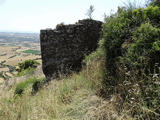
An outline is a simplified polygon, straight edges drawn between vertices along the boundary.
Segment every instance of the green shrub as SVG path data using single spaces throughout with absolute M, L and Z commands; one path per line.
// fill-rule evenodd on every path
M 145 19 L 149 20 L 152 25 L 156 27 L 160 27 L 160 21 L 159 23 L 160 19 L 160 7 L 156 6 L 150 6 L 148 7 L 143 10 L 144 12 Z
M 145 24 L 146 22 L 150 22 L 153 27 L 158 27 L 160 24 L 159 25 L 160 13 L 160 8 L 156 6 L 150 6 L 147 8 L 140 8 L 132 10 L 128 10 L 120 8 L 119 7 L 118 13 L 117 13 L 106 19 L 106 23 L 103 26 L 103 38 L 105 41 L 106 62 L 106 66 L 109 74 L 114 74 L 115 76 L 116 65 L 115 61 L 119 60 L 119 57 L 124 56 L 125 56 L 127 49 L 130 47 L 129 44 L 133 43 L 135 40 L 133 39 L 137 36 L 133 34 L 137 29 L 137 28 L 141 26 L 141 24 Z M 157 43 L 154 43 L 154 46 L 157 50 L 159 42 L 157 40 Z M 123 48 L 124 43 L 128 43 L 128 48 L 126 49 Z M 149 39 L 152 37 L 148 38 Z
M 32 74 L 34 72 L 35 68 L 30 68 L 30 67 L 26 69 L 19 72 L 18 72 L 16 76 L 18 77 L 23 76 L 28 74 Z
M 29 78 L 23 82 L 18 83 L 16 86 L 15 90 L 15 94 L 20 95 L 22 95 L 25 89 L 26 87 L 27 89 L 28 85 L 33 84 L 37 83 L 36 82 L 41 80 L 41 79 L 34 77 L 33 78 Z
M 38 65 L 40 64 L 36 61 L 34 60 L 27 60 L 23 62 L 18 64 L 19 67 L 17 76 L 23 76 L 24 75 L 33 73 L 33 72 L 37 66 Z
M 131 46 L 128 51 L 127 55 L 125 56 L 132 62 L 128 63 L 134 65 L 136 64 L 141 66 L 142 67 L 141 69 L 147 68 L 146 69 L 153 73 L 154 65 L 159 62 L 160 58 L 160 29 L 153 27 L 151 24 L 147 23 L 146 24 L 142 24 L 137 30 L 133 32 L 133 40 L 135 41 Z
M 115 74 L 115 72 L 114 72 L 116 68 L 115 63 L 116 58 L 122 55 L 121 52 L 121 46 L 122 44 L 125 40 L 130 34 L 130 29 L 129 27 L 131 22 L 130 17 L 131 17 L 131 13 L 124 10 L 125 11 L 121 12 L 118 16 L 111 16 L 111 17 L 106 19 L 106 23 L 103 26 L 103 39 L 105 40 L 104 47 L 105 45 L 106 59 L 106 66 L 109 73 L 110 74 Z
M 30 68 L 35 68 L 39 63 L 37 61 L 33 60 L 26 60 L 23 62 L 18 64 L 18 65 L 20 69 L 20 71 Z
M 35 81 L 34 82 L 32 86 L 32 94 L 36 93 L 37 91 L 38 93 L 39 88 L 43 86 L 44 85 L 46 81 L 45 80 L 47 79 L 43 78 L 45 79 L 41 78 L 43 79 L 39 79 Z
M 15 93 L 16 94 L 20 95 L 24 92 L 24 88 L 26 87 L 26 84 L 24 83 L 20 83 L 16 86 Z
M 157 114 L 160 114 L 159 105 L 160 98 L 159 94 L 160 86 L 158 81 L 160 80 L 160 21 L 160 8 L 157 6 L 148 6 L 147 8 L 127 9 L 123 8 L 119 8 L 117 13 L 112 15 L 106 19 L 106 23 L 103 24 L 103 35 L 105 51 L 106 63 L 106 70 L 104 82 L 105 89 L 101 90 L 104 96 L 109 96 L 115 94 L 120 95 L 122 101 L 118 109 L 127 107 L 126 108 L 128 109 L 134 106 L 130 112 L 131 115 L 137 119 L 137 117 L 142 117 L 139 119 L 146 119 L 146 116 L 151 119 L 157 119 Z M 143 113 L 145 115 L 139 115 Z

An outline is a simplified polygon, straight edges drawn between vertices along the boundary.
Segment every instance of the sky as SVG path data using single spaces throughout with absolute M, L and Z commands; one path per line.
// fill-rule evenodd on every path
M 91 4 L 92 5 L 94 6 L 95 10 L 93 13 L 93 19 L 103 21 L 104 17 L 104 13 L 106 13 L 106 15 L 110 15 L 111 13 L 116 12 L 118 6 L 123 6 L 125 2 L 126 4 L 128 0 L 0 0 L 0 31 L 3 32 L 38 32 L 42 29 L 50 28 L 54 29 L 56 25 L 63 22 L 65 24 L 72 24 L 81 19 L 85 19 L 89 16 L 86 15 L 87 10 Z

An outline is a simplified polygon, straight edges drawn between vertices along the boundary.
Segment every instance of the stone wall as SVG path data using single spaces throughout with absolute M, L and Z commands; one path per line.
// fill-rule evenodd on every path
M 97 45 L 100 35 L 101 28 L 102 22 L 88 19 L 84 19 L 86 20 L 80 20 L 75 24 L 66 25 L 60 24 L 56 26 L 56 29 L 51 29 L 41 30 L 40 37 L 41 50 L 42 60 L 42 68 L 44 73 L 46 77 L 52 77 L 53 75 L 57 75 L 60 72 L 64 74 L 69 73 L 72 71 L 79 71 L 81 68 L 81 63 L 85 55 L 87 55 L 93 51 L 97 48 Z

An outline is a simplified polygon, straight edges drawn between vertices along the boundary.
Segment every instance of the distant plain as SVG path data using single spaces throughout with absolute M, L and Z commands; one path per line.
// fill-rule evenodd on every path
M 24 61 L 29 59 L 33 59 L 41 63 L 40 47 L 39 40 L 39 34 L 37 33 L 1 33 L 0 31 L 0 84 L 6 79 L 8 79 L 12 77 L 17 74 L 16 69 L 19 63 L 20 63 Z

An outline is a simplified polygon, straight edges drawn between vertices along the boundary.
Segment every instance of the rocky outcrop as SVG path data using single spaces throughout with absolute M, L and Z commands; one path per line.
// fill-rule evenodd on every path
M 100 35 L 100 34 L 102 22 L 88 19 L 84 19 L 86 20 L 80 20 L 75 24 L 66 25 L 60 24 L 56 26 L 56 29 L 51 29 L 41 30 L 40 37 L 41 50 L 42 60 L 42 65 L 43 71 L 46 76 L 47 77 L 51 77 L 54 75 L 58 75 L 59 71 L 60 72 L 64 74 L 69 73 L 72 71 L 78 71 L 81 69 L 82 65 L 81 63 L 85 55 L 87 55 L 96 49 L 98 44 L 97 45 Z

